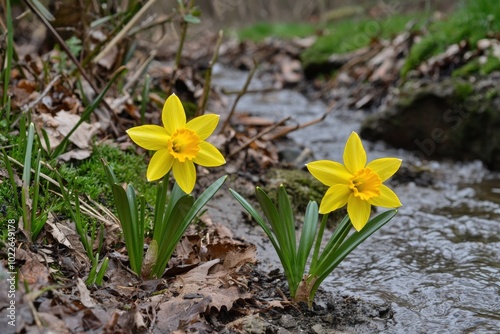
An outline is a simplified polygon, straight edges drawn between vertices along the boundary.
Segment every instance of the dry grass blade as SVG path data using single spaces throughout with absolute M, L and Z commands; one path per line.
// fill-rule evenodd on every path
M 109 217 L 109 219 L 103 215 L 93 207 L 81 198 L 80 199 L 81 211 L 89 216 L 89 217 L 94 218 L 104 223 L 113 224 L 118 224 L 118 220 L 111 211 L 102 205 L 94 201 L 91 201 L 99 210 Z M 39 176 L 52 184 L 57 187 L 63 187 L 58 182 L 49 176 L 41 172 Z M 8 156 L 9 160 L 24 169 L 24 165 L 20 162 L 13 158 Z M 48 164 L 44 162 L 41 162 L 41 164 L 53 171 L 55 170 Z M 63 195 L 54 191 L 53 193 L 61 197 Z M 34 173 L 34 169 L 31 167 L 31 173 Z

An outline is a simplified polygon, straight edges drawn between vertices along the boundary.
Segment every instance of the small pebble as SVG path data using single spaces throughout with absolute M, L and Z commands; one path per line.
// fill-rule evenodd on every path
M 313 332 L 317 334 L 326 334 L 326 331 L 325 330 L 321 324 L 317 324 L 312 327 Z
M 288 314 L 284 314 L 280 319 L 280 325 L 287 329 L 294 328 L 297 326 L 297 323 L 294 317 Z

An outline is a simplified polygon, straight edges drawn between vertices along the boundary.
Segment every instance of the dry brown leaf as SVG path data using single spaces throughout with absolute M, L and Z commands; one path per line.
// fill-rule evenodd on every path
M 92 308 L 96 306 L 95 302 L 94 302 L 90 296 L 90 292 L 87 288 L 85 284 L 82 279 L 78 277 L 77 280 L 76 286 L 79 292 L 80 296 L 80 300 L 81 302 L 85 307 Z
M 59 223 L 56 223 L 53 215 L 50 215 L 46 222 L 46 226 L 48 226 L 48 231 L 53 237 L 56 240 L 61 244 L 71 249 L 74 249 L 73 244 L 77 244 L 75 243 L 79 241 L 78 236 L 75 231 L 71 229 L 67 226 Z
M 69 334 L 70 332 L 67 328 L 65 322 L 53 314 L 49 313 L 41 312 L 37 313 L 37 314 L 41 322 L 44 327 L 44 333 L 53 333 L 64 334 L 68 333 Z
M 242 266 L 248 263 L 256 263 L 256 245 L 248 245 L 247 247 L 240 249 L 230 251 L 226 254 L 223 265 L 227 271 L 237 271 Z
M 158 320 L 155 328 L 158 332 L 165 333 L 171 333 L 176 330 L 186 329 L 197 322 L 202 321 L 200 314 L 203 313 L 211 302 L 211 298 L 208 296 L 200 299 L 185 299 L 178 297 L 161 304 L 157 313 L 157 318 Z
M 116 61 L 119 53 L 119 49 L 116 47 L 112 47 L 104 56 L 103 58 L 102 56 L 98 62 L 98 64 L 108 70 L 112 68 Z
M 76 160 L 83 160 L 89 158 L 91 155 L 91 151 L 87 149 L 75 149 L 67 152 L 58 156 L 58 159 L 65 161 L 69 161 L 73 159 Z
M 49 271 L 46 266 L 40 263 L 35 255 L 31 251 L 18 248 L 16 252 L 16 259 L 25 261 L 24 266 L 23 264 L 19 270 L 19 281 L 22 282 L 24 281 L 30 285 L 39 286 L 47 285 L 49 281 Z
M 55 117 L 48 113 L 42 113 L 35 121 L 39 132 L 42 127 L 46 131 L 50 146 L 53 149 L 59 145 L 64 138 L 80 120 L 80 116 L 71 113 L 63 110 L 57 113 Z M 89 144 L 92 138 L 101 127 L 99 122 L 95 122 L 91 124 L 84 122 L 70 135 L 69 140 L 79 148 L 84 150 L 89 149 Z M 47 149 L 45 141 L 42 141 L 42 145 Z M 39 136 L 43 136 L 40 132 Z
M 8 172 L 6 169 L 0 168 L 0 176 L 2 179 L 1 181 L 0 179 L 0 184 L 8 180 L 9 180 L 10 177 Z M 18 175 L 16 174 L 14 174 L 14 179 L 16 186 L 21 187 L 22 185 L 22 181 Z
M 77 146 L 82 149 L 86 149 L 89 147 L 89 143 L 94 134 L 99 130 L 100 126 L 99 122 L 95 122 L 91 124 L 83 122 L 69 138 L 70 141 Z M 63 136 L 67 136 L 72 129 L 80 120 L 80 116 L 72 114 L 65 111 L 61 111 L 56 114 L 55 119 L 59 125 L 57 129 L 59 133 Z

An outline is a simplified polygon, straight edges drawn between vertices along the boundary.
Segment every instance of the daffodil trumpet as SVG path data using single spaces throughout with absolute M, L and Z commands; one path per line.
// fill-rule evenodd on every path
M 401 159 L 385 158 L 366 163 L 366 153 L 358 136 L 354 131 L 347 141 L 343 156 L 345 165 L 335 162 L 326 160 L 309 163 L 307 167 L 311 174 L 329 187 L 322 200 L 320 206 L 314 201 L 310 201 L 306 209 L 302 230 L 297 244 L 295 232 L 295 220 L 291 204 L 284 186 L 280 185 L 276 206 L 261 188 L 256 187 L 256 196 L 265 218 L 247 201 L 239 194 L 230 188 L 230 191 L 236 199 L 250 214 L 262 228 L 270 240 L 278 255 L 288 283 L 291 297 L 296 301 L 303 301 L 311 305 L 319 286 L 344 259 L 365 240 L 393 218 L 401 204 L 396 194 L 382 183 L 397 171 L 401 164 Z M 320 252 L 323 236 L 329 213 L 346 205 L 348 214 L 339 224 L 326 244 Z M 393 208 L 370 219 L 371 205 Z M 307 261 L 310 260 L 309 272 L 305 274 Z M 323 215 L 318 227 L 319 214 Z
M 196 199 L 190 194 L 196 185 L 196 164 L 207 167 L 219 166 L 225 163 L 225 159 L 215 146 L 205 141 L 214 132 L 219 119 L 219 115 L 203 115 L 187 122 L 185 113 L 181 102 L 173 93 L 165 102 L 162 112 L 163 126 L 153 125 L 143 125 L 129 129 L 127 133 L 134 142 L 145 149 L 156 151 L 150 160 L 147 171 L 147 181 L 157 181 L 157 191 L 153 221 L 153 237 L 144 255 L 144 239 L 145 227 L 149 225 L 145 220 L 145 201 L 141 195 L 138 202 L 135 190 L 130 183 L 125 189 L 121 186 L 109 165 L 103 160 L 103 164 L 113 193 L 118 215 L 122 228 L 132 271 L 145 278 L 158 278 L 162 276 L 176 246 L 189 225 L 224 183 L 226 176 L 222 176 L 211 185 Z M 175 182 L 171 190 L 169 180 L 171 173 Z

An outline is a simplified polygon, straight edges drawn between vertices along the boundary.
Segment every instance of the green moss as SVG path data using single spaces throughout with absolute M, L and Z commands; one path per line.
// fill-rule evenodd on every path
M 126 183 L 132 183 L 138 192 L 144 195 L 147 203 L 154 207 L 156 192 L 154 184 L 146 182 L 146 173 L 147 165 L 143 156 L 139 156 L 131 151 L 125 152 L 116 147 L 108 145 L 98 145 L 93 148 L 91 157 L 81 161 L 73 161 L 66 163 L 48 162 L 61 174 L 65 187 L 72 193 L 76 192 L 102 204 L 114 212 L 114 207 L 112 194 L 107 181 L 101 161 L 101 157 L 108 161 L 112 167 L 119 181 Z M 7 219 L 14 219 L 18 222 L 23 210 L 17 205 L 16 197 L 21 202 L 20 189 L 19 185 L 13 189 L 8 179 L 4 179 L 0 185 L 0 216 L 2 217 L 0 225 L 0 241 L 5 239 L 6 223 Z M 60 190 L 41 177 L 38 210 L 35 214 L 38 220 L 46 220 L 48 213 L 53 212 L 70 217 L 69 211 L 64 206 L 63 201 L 57 194 Z M 7 154 L 18 161 L 23 161 L 23 154 L 18 137 L 7 138 L 12 145 Z M 55 180 L 56 178 L 53 171 L 49 167 L 42 166 L 41 172 Z M 14 172 L 20 178 L 23 170 L 13 163 Z M 2 158 L 0 165 L 1 173 L 6 173 L 5 163 Z M 30 192 L 30 198 L 34 195 Z
M 274 200 L 277 198 L 277 191 L 280 184 L 284 185 L 286 190 L 290 197 L 295 211 L 299 213 L 304 213 L 309 201 L 315 201 L 319 204 L 327 188 L 327 187 L 314 178 L 311 174 L 305 171 L 297 169 L 280 169 L 276 168 L 269 171 L 266 177 L 269 180 L 269 184 L 265 187 L 270 197 Z
M 104 202 L 109 205 L 112 203 L 112 196 L 101 161 L 101 158 L 106 160 L 113 169 L 119 182 L 127 183 L 131 183 L 138 192 L 145 196 L 147 202 L 154 204 L 156 188 L 146 180 L 146 173 L 147 165 L 143 156 L 139 156 L 131 151 L 123 151 L 116 147 L 108 145 L 99 145 L 94 147 L 91 157 L 82 161 L 71 163 L 65 163 L 60 166 L 60 172 L 64 179 L 69 182 L 70 188 L 77 189 L 79 193 L 84 194 L 97 201 Z
M 485 75 L 489 74 L 495 71 L 499 71 L 500 69 L 500 60 L 499 58 L 490 56 L 489 58 L 488 56 L 486 63 L 482 65 L 479 71 L 480 74 Z
M 500 30 L 500 2 L 487 0 L 469 0 L 462 3 L 462 7 L 445 20 L 434 22 L 427 27 L 428 34 L 423 37 L 421 41 L 413 46 L 401 71 L 401 75 L 405 77 L 409 71 L 417 67 L 419 64 L 433 56 L 442 52 L 450 45 L 465 41 L 474 46 L 481 39 L 487 37 Z M 463 70 L 468 75 L 475 65 L 471 65 Z M 496 68 L 497 64 L 492 64 L 490 68 Z
M 453 71 L 452 76 L 455 77 L 462 77 L 470 75 L 478 72 L 480 68 L 480 64 L 478 59 L 477 58 L 473 60 Z
M 339 54 L 346 53 L 367 46 L 375 38 L 389 38 L 405 29 L 406 24 L 410 21 L 423 16 L 424 15 L 392 15 L 382 20 L 374 20 L 373 18 L 361 17 L 356 14 L 360 14 L 359 10 L 354 11 L 351 7 L 348 12 L 357 15 L 353 15 L 347 20 L 345 13 L 341 13 L 340 18 L 322 25 L 303 23 L 258 23 L 243 29 L 237 32 L 238 37 L 243 40 L 248 40 L 261 41 L 268 37 L 273 37 L 285 39 L 289 39 L 295 37 L 305 37 L 314 35 L 320 33 L 315 43 L 309 48 L 304 51 L 301 58 L 305 66 L 315 63 L 320 63 L 324 62 L 333 54 Z M 338 13 L 331 12 L 324 15 L 337 15 Z
M 415 19 L 415 14 L 411 17 L 404 15 L 393 15 L 381 21 L 366 18 L 354 20 L 349 20 L 328 24 L 322 35 L 318 38 L 313 46 L 307 49 L 300 55 L 305 67 L 310 64 L 325 62 L 332 54 L 341 54 L 353 51 L 369 45 L 374 38 L 390 38 L 404 30 L 406 25 L 411 19 Z
M 474 93 L 474 86 L 470 83 L 462 80 L 458 80 L 453 82 L 455 95 L 458 99 L 462 101 L 464 100 L 472 94 Z
M 497 89 L 492 87 L 487 90 L 485 94 L 485 98 L 488 100 L 491 100 L 497 97 L 499 93 Z
M 276 168 L 269 171 L 266 177 L 270 182 L 264 188 L 272 200 L 276 203 L 277 199 L 277 191 L 280 184 L 283 184 L 291 200 L 292 206 L 298 221 L 301 221 L 305 213 L 307 206 L 310 201 L 315 201 L 319 204 L 328 188 L 312 176 L 309 172 L 298 169 L 282 169 Z M 330 214 L 327 226 L 330 228 L 336 225 L 347 214 L 347 210 L 344 208 Z

